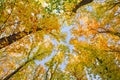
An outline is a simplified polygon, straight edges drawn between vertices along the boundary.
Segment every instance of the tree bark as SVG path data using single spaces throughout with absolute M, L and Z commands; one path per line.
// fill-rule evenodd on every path
M 9 35 L 8 37 L 4 37 L 0 39 L 0 49 L 1 49 L 7 46 L 20 39 L 32 33 L 34 31 L 25 32 L 24 30 L 23 32 L 19 32 L 15 34 Z M 37 28 L 36 32 L 37 31 L 41 31 L 42 29 L 41 28 Z
M 16 69 L 16 70 L 11 73 L 2 80 L 8 80 L 14 75 L 21 69 L 28 63 L 32 60 L 29 60 L 27 61 Z
M 26 65 L 30 62 L 34 60 L 35 60 L 36 57 L 42 55 L 40 54 L 34 56 L 30 59 L 29 59 L 25 62 L 12 72 L 4 78 L 2 79 L 4 80 L 8 80 L 12 77 L 18 72 Z M 44 52 L 43 51 L 43 53 L 44 53 Z
M 79 4 L 75 6 L 75 8 L 71 11 L 75 12 L 79 9 L 77 8 L 81 8 L 80 7 L 92 2 L 94 0 L 82 0 Z

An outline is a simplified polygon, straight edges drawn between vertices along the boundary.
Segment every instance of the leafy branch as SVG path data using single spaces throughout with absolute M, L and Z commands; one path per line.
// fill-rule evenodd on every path
M 102 30 L 101 31 L 97 30 L 98 33 L 107 33 L 120 37 L 120 32 L 111 31 L 104 28 L 98 28 Z
M 4 28 L 4 26 L 12 14 L 15 6 L 16 0 L 15 1 L 12 7 L 10 8 L 12 9 L 11 12 L 3 23 L 0 27 L 0 30 Z
M 30 62 L 36 59 L 36 57 L 40 56 L 41 54 L 42 53 L 39 54 L 38 54 L 27 60 L 21 65 L 11 73 L 4 78 L 3 80 L 8 80 L 21 70 L 22 68 Z M 36 53 L 38 53 L 37 51 Z M 41 52 L 43 53 L 45 52 Z M 39 51 L 39 50 L 38 49 L 38 51 Z
M 25 31 L 21 32 L 15 33 L 7 37 L 4 37 L 0 39 L 0 49 L 1 49 L 7 46 L 20 39 L 32 33 L 34 31 L 30 31 L 28 32 Z M 41 28 L 37 28 L 36 32 L 37 31 L 41 31 L 43 29 Z

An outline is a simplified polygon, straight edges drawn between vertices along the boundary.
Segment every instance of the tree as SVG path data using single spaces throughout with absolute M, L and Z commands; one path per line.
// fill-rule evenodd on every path
M 120 22 L 119 24 L 120 18 L 120 0 L 115 0 L 102 1 L 100 0 L 96 1 L 90 0 L 19 0 L 1 0 L 0 3 L 0 79 L 3 80 L 43 80 L 84 80 L 96 78 L 96 79 L 111 80 L 120 80 L 120 68 L 119 70 L 120 62 Z

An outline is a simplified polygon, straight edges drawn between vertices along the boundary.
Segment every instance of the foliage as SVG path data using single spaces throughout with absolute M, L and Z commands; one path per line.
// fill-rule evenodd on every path
M 58 80 L 94 80 L 92 79 L 101 80 L 119 80 L 120 78 L 120 32 L 120 0 L 105 0 L 107 1 L 101 0 L 0 0 L 0 80 Z

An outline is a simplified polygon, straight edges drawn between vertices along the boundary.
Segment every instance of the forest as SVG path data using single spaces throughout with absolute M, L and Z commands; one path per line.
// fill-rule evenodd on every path
M 120 80 L 120 0 L 0 0 L 0 80 Z

